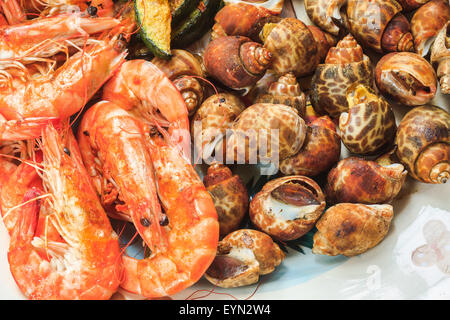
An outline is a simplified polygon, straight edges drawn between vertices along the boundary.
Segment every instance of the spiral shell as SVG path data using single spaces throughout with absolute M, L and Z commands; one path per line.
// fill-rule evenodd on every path
M 270 236 L 258 231 L 249 229 L 241 229 L 228 234 L 224 239 L 219 242 L 216 256 L 211 265 L 205 273 L 205 278 L 213 284 L 219 287 L 228 288 L 250 285 L 258 282 L 259 276 L 271 273 L 281 263 L 285 256 L 277 244 L 273 242 Z
M 343 112 L 348 111 L 348 105 L 346 95 L 348 88 L 355 83 L 361 83 L 367 86 L 372 86 L 373 80 L 373 69 L 370 60 L 367 56 L 362 54 L 362 49 L 357 43 L 351 35 L 347 35 L 344 39 L 339 42 L 335 48 L 331 48 L 325 61 L 325 63 L 318 66 L 312 79 L 311 98 L 311 102 L 315 110 L 321 114 L 327 114 L 334 118 L 338 117 Z
M 156 57 L 152 59 L 152 63 L 162 70 L 174 84 L 179 91 L 180 91 L 188 109 L 190 117 L 200 105 L 202 103 L 204 95 L 204 89 L 199 79 L 198 79 L 191 76 L 201 77 L 205 77 L 200 59 L 189 52 L 184 50 L 175 49 L 171 51 L 172 55 L 171 59 L 169 60 Z
M 251 201 L 249 211 L 251 220 L 256 227 L 279 240 L 285 241 L 298 239 L 312 229 L 315 223 L 319 218 L 325 208 L 325 197 L 320 187 L 312 179 L 302 176 L 288 176 L 269 181 L 255 196 Z
M 383 94 L 387 94 L 391 96 L 396 100 L 404 104 L 411 106 L 423 105 L 432 100 L 436 94 L 437 90 L 437 80 L 436 75 L 431 65 L 422 57 L 414 53 L 404 52 L 394 53 L 385 55 L 378 63 L 375 69 L 375 77 L 377 86 Z
M 204 53 L 204 63 L 206 70 L 209 75 L 223 83 L 224 85 L 234 89 L 238 89 L 253 85 L 260 79 L 261 79 L 272 60 L 272 53 L 262 46 L 246 37 L 236 36 L 224 36 L 211 41 L 207 46 Z
M 301 117 L 305 116 L 306 100 L 305 94 L 301 91 L 300 86 L 296 78 L 293 73 L 287 73 L 271 84 L 266 94 L 259 95 L 254 103 L 263 103 L 282 104 L 287 105 L 296 109 Z
M 422 56 L 426 56 L 437 34 L 450 19 L 450 8 L 448 0 L 432 0 L 418 9 L 411 20 L 411 28 L 417 53 Z
M 191 120 L 191 135 L 195 143 L 196 151 L 206 162 L 214 153 L 216 157 L 221 156 L 225 160 L 226 135 L 226 131 L 231 129 L 234 122 L 237 117 L 245 108 L 244 103 L 237 97 L 228 93 L 219 93 L 211 96 L 204 101 Z
M 437 76 L 440 81 L 441 92 L 445 94 L 450 94 L 450 22 L 448 22 L 441 30 L 438 34 L 434 43 L 431 50 L 431 60 L 432 64 L 436 66 L 437 70 Z
M 354 157 L 350 157 L 340 161 L 329 173 L 325 190 L 327 196 L 327 200 L 333 203 L 346 203 L 381 204 L 391 202 L 400 191 L 405 180 L 407 173 L 402 164 L 395 164 L 383 166 L 374 161 L 370 161 Z
M 312 250 L 313 254 L 321 254 L 335 256 L 340 254 L 350 257 L 363 253 L 379 244 L 385 237 L 389 229 L 393 216 L 393 207 L 387 204 L 381 205 L 370 205 L 346 203 L 341 203 L 329 208 L 316 224 L 318 230 L 313 237 L 314 242 Z
M 361 84 L 357 84 L 349 89 L 347 96 L 349 106 L 349 112 L 341 114 L 339 121 L 339 127 L 342 141 L 349 151 L 356 154 L 369 154 L 374 153 L 393 142 L 396 128 L 395 117 L 393 112 L 387 101 L 383 98 L 376 95 L 373 90 Z
M 277 73 L 281 75 L 289 72 L 293 72 L 298 77 L 304 76 L 312 73 L 317 66 L 318 60 L 316 56 L 318 53 L 317 45 L 313 35 L 306 25 L 298 19 L 292 18 L 284 18 L 278 23 L 266 23 L 262 32 L 262 39 L 264 43 L 264 47 L 272 53 L 273 57 L 271 68 Z
M 379 52 L 391 50 L 396 51 L 413 51 L 413 38 L 410 32 L 410 27 L 407 19 L 401 15 L 402 8 L 400 4 L 394 0 L 372 0 L 368 1 L 352 0 L 348 0 L 347 11 L 347 15 L 351 32 L 355 37 L 359 41 L 365 46 Z
M 305 141 L 299 152 L 293 156 L 285 159 L 280 162 L 280 171 L 286 175 L 293 175 L 315 176 L 327 170 L 336 163 L 339 159 L 341 151 L 341 141 L 334 124 L 328 116 L 324 116 L 315 120 L 308 125 L 308 129 Z
M 319 28 L 315 26 L 309 24 L 308 28 L 311 32 L 316 42 L 318 51 L 317 52 L 316 56 L 317 64 L 322 63 L 326 57 L 328 52 L 332 47 L 336 45 L 337 41 L 335 37 L 328 33 L 323 31 Z
M 340 9 L 344 6 L 347 0 L 305 0 L 305 6 L 306 12 L 311 21 L 325 31 L 337 36 L 340 31 L 340 26 L 331 18 L 335 17 L 339 17 L 339 13 Z
M 420 7 L 429 1 L 431 0 L 395 0 L 403 7 L 404 11 L 411 11 Z
M 244 160 L 247 163 L 266 162 L 268 159 L 273 160 L 277 158 L 281 160 L 297 153 L 303 144 L 305 139 L 307 127 L 304 121 L 293 108 L 288 106 L 279 104 L 257 103 L 244 110 L 233 124 L 233 134 L 228 138 L 227 145 L 228 143 L 227 151 L 232 151 L 234 155 L 234 159 L 239 163 Z M 265 153 L 261 150 L 266 147 Z
M 233 175 L 230 169 L 224 165 L 217 163 L 213 163 L 208 169 L 204 181 L 205 186 L 211 195 L 218 215 L 220 231 L 220 236 L 224 236 L 237 229 L 244 217 L 248 209 L 248 193 L 241 179 L 237 175 Z
M 396 142 L 398 148 L 397 155 L 400 160 L 405 166 L 412 177 L 422 182 L 438 184 L 447 182 L 450 176 L 450 116 L 448 112 L 436 106 L 427 105 L 419 107 L 413 109 L 407 113 L 400 123 L 397 131 Z

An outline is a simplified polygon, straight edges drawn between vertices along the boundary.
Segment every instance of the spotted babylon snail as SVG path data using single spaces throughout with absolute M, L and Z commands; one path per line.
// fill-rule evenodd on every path
M 327 200 L 331 203 L 350 203 L 379 204 L 388 203 L 392 201 L 401 189 L 406 178 L 407 172 L 402 164 L 395 163 L 384 166 L 376 162 L 354 157 L 350 157 L 342 160 L 329 172 L 325 189 Z
M 233 123 L 238 116 L 245 108 L 244 103 L 237 97 L 228 93 L 222 93 L 213 95 L 206 99 L 198 109 L 192 118 L 191 123 L 191 135 L 194 141 L 195 150 L 205 161 L 213 156 L 218 157 L 219 153 L 225 160 L 226 135 L 226 131 L 232 128 Z
M 382 93 L 388 95 L 403 104 L 411 106 L 423 105 L 430 101 L 435 97 L 437 90 L 437 78 L 433 68 L 426 60 L 417 54 L 408 52 L 402 52 L 398 53 L 391 53 L 386 55 L 380 59 L 375 69 L 375 77 L 377 86 Z
M 349 87 L 354 83 L 362 83 L 368 86 L 372 86 L 373 80 L 373 69 L 369 58 L 363 54 L 362 48 L 351 35 L 347 35 L 345 38 L 338 42 L 337 46 L 330 49 L 326 58 L 324 64 L 319 64 L 312 79 L 311 96 L 311 102 L 315 110 L 321 114 L 327 114 L 334 118 L 338 117 L 341 113 L 348 110 L 348 105 L 346 97 L 346 93 Z
M 404 9 L 396 0 L 348 0 L 347 9 L 347 15 L 350 31 L 361 44 L 378 52 L 409 51 L 414 51 L 414 46 L 413 37 L 410 31 L 410 25 L 408 19 L 400 12 Z
M 341 13 L 340 15 L 341 7 L 342 9 L 348 0 L 305 0 L 305 6 L 306 12 L 311 21 L 325 31 L 336 36 L 339 35 L 341 27 L 336 22 L 336 20 L 341 20 Z
M 397 0 L 405 11 L 407 12 L 411 11 L 420 7 L 429 1 L 431 0 Z
M 395 116 L 388 102 L 380 96 L 376 95 L 373 90 L 361 84 L 356 84 L 347 91 L 347 98 L 349 106 L 348 112 L 342 113 L 339 119 L 339 126 L 342 141 L 349 151 L 356 154 L 372 154 L 379 151 L 383 148 L 389 146 L 394 140 L 396 128 Z
M 230 169 L 224 165 L 216 162 L 209 167 L 203 181 L 207 190 L 211 195 L 218 215 L 220 231 L 220 236 L 224 236 L 237 229 L 244 217 L 248 209 L 248 193 L 242 181 L 238 175 L 233 175 Z
M 336 45 L 337 41 L 336 37 L 335 37 L 328 33 L 313 25 L 307 25 L 308 28 L 312 34 L 316 42 L 317 48 L 317 54 L 315 55 L 317 62 L 317 66 L 320 62 L 321 64 L 325 59 L 330 49 L 331 48 Z
M 240 36 L 224 36 L 211 41 L 207 46 L 204 52 L 204 63 L 207 74 L 219 81 L 226 86 L 230 88 L 237 89 L 244 88 L 255 84 L 264 74 L 266 70 L 270 65 L 272 60 L 272 53 L 260 44 L 252 41 L 249 38 Z
M 445 94 L 450 94 L 450 20 L 441 30 L 437 36 L 431 50 L 431 60 L 432 64 L 436 66 L 437 70 L 437 76 L 440 80 L 440 84 L 441 92 Z
M 401 121 L 398 128 L 396 138 L 397 150 L 396 154 L 413 178 L 426 183 L 440 184 L 445 183 L 450 179 L 450 114 L 444 110 L 438 107 L 429 105 L 417 107 L 408 112 Z
M 216 256 L 212 263 L 205 274 L 205 278 L 213 284 L 219 287 L 228 288 L 250 285 L 258 282 L 260 276 L 268 274 L 274 271 L 277 266 L 280 265 L 285 256 L 277 244 L 273 242 L 270 236 L 262 232 L 249 229 L 240 229 L 229 234 L 219 242 Z
M 292 107 L 280 104 L 258 103 L 250 106 L 241 113 L 232 126 L 233 134 L 227 139 L 227 152 L 230 151 L 234 154 L 234 160 L 240 163 L 253 163 L 260 162 L 264 163 L 275 158 L 282 160 L 297 153 L 304 143 L 307 128 L 304 121 Z
M 244 36 L 249 38 L 256 42 L 260 41 L 259 34 L 264 24 L 271 21 L 277 21 L 281 18 L 272 15 L 267 9 L 250 4 L 244 3 L 232 3 L 224 6 L 216 15 L 214 19 L 215 23 L 212 29 L 212 39 L 215 39 L 221 36 Z
M 266 23 L 263 28 L 260 36 L 265 48 L 271 53 L 273 57 L 271 67 L 276 73 L 281 75 L 289 72 L 293 72 L 295 76 L 300 77 L 311 74 L 317 66 L 318 62 L 318 46 L 312 33 L 308 27 L 300 20 L 293 18 L 284 18 L 278 22 Z
M 306 103 L 306 96 L 301 90 L 300 86 L 294 74 L 292 73 L 288 73 L 283 75 L 276 81 L 271 84 L 268 89 L 267 93 L 259 95 L 256 99 L 255 103 L 262 103 L 283 104 L 292 107 L 297 110 L 299 115 L 302 117 L 305 115 Z
M 342 255 L 349 257 L 361 254 L 374 247 L 380 243 L 385 237 L 390 227 L 393 216 L 393 207 L 387 204 L 377 205 L 370 205 L 347 203 L 341 203 L 327 209 L 315 226 L 318 230 L 313 237 L 314 242 L 312 250 L 313 254 L 320 254 L 333 256 Z
M 293 156 L 285 159 L 280 162 L 280 171 L 286 175 L 301 175 L 313 177 L 327 170 L 335 164 L 339 159 L 341 151 L 341 141 L 339 136 L 336 131 L 336 127 L 328 116 L 324 116 L 314 120 L 308 125 L 308 129 L 305 141 L 299 152 Z
M 205 76 L 203 71 L 200 59 L 189 52 L 184 50 L 175 49 L 171 51 L 172 56 L 170 60 L 168 60 L 156 57 L 152 59 L 152 63 L 154 64 L 166 74 L 183 96 L 190 115 L 192 115 L 202 102 L 204 95 L 204 89 L 200 79 L 194 77 L 203 77 Z
M 416 11 L 411 21 L 411 28 L 417 53 L 422 56 L 426 56 L 438 33 L 450 19 L 450 6 L 447 0 L 431 0 Z
M 294 240 L 299 238 L 311 230 L 321 215 L 326 206 L 325 197 L 321 189 L 317 183 L 311 179 L 303 176 L 288 176 L 269 181 L 254 197 L 251 202 L 249 212 L 252 223 L 259 229 L 279 240 L 283 241 Z

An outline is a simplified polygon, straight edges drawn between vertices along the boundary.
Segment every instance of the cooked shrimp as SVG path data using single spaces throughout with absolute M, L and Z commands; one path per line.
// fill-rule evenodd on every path
M 174 144 L 181 147 L 187 159 L 190 159 L 190 141 L 188 111 L 185 103 L 180 93 L 164 73 L 152 63 L 144 60 L 130 60 L 123 64 L 117 74 L 108 81 L 103 89 L 103 99 L 118 104 L 119 106 L 151 124 L 156 121 L 162 126 L 169 127 L 168 131 Z
M 26 20 L 26 15 L 18 1 L 19 0 L 0 0 L 0 14 L 4 16 L 6 24 L 13 25 L 11 24 L 16 24 L 22 22 Z
M 89 0 L 91 1 L 83 0 L 21 0 L 22 5 L 26 12 L 38 13 L 45 14 L 52 14 L 62 12 L 69 10 L 73 10 L 73 6 L 74 7 L 81 11 L 86 11 L 90 6 L 91 8 L 88 13 L 94 15 L 102 17 L 107 16 L 112 16 L 114 13 L 114 4 L 113 0 Z
M 96 195 L 87 173 L 82 164 L 77 144 L 69 128 L 61 134 L 49 125 L 43 133 L 42 141 L 43 163 L 43 185 L 51 196 L 40 201 L 50 203 L 47 210 L 52 210 L 50 218 L 64 241 L 49 241 L 36 232 L 40 213 L 44 209 L 39 201 L 33 201 L 41 193 L 35 189 L 30 189 L 25 193 L 23 205 L 16 209 L 14 214 L 17 218 L 12 231 L 8 258 L 12 274 L 19 288 L 30 299 L 107 299 L 115 292 L 119 284 L 120 268 L 120 251 L 117 236 L 112 229 L 108 219 Z
M 154 241 L 160 243 L 160 246 L 151 248 L 151 253 L 149 257 L 140 261 L 128 256 L 123 256 L 124 268 L 124 282 L 120 285 L 126 290 L 149 297 L 159 297 L 174 294 L 190 286 L 199 280 L 214 259 L 219 237 L 219 225 L 217 219 L 217 214 L 212 199 L 192 166 L 182 156 L 176 147 L 168 145 L 160 136 L 153 136 L 150 140 L 150 153 L 155 170 L 157 179 L 158 194 L 167 216 L 167 225 L 163 229 L 162 238 Z M 154 233 L 154 237 L 161 236 Z

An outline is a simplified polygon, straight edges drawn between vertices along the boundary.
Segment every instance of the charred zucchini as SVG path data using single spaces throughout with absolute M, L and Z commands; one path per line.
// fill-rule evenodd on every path
M 176 26 L 172 32 L 172 47 L 184 48 L 201 38 L 212 26 L 214 22 L 214 17 L 222 3 L 222 0 L 200 0 L 200 1 L 196 9 L 191 12 L 188 17 L 181 21 L 179 25 Z
M 167 59 L 170 58 L 171 25 L 171 11 L 169 3 L 169 0 L 135 0 L 135 8 L 137 23 L 140 28 L 141 38 L 146 45 L 152 52 L 156 56 Z
M 199 0 L 169 0 L 170 8 L 171 6 L 172 18 L 172 25 L 174 26 L 178 24 L 181 20 L 187 16 L 196 8 L 199 3 Z

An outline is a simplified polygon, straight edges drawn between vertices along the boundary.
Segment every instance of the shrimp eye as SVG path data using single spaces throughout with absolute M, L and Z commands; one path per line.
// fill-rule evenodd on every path
M 144 218 L 141 218 L 140 222 L 142 226 L 147 227 L 149 227 L 151 223 L 148 219 Z
M 90 6 L 87 9 L 87 13 L 91 16 L 95 17 L 97 15 L 97 11 L 98 11 L 97 7 L 93 6 L 88 5 Z
M 70 150 L 66 147 L 63 148 L 63 149 L 65 153 L 69 156 L 71 155 L 71 154 Z
M 84 133 L 83 134 L 88 137 L 90 136 L 89 132 L 86 130 L 82 132 Z
M 169 220 L 167 216 L 167 215 L 164 214 L 161 218 L 160 221 L 160 225 L 163 226 L 167 226 L 169 224 Z

